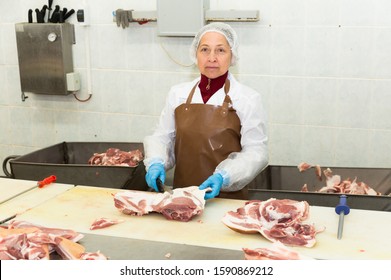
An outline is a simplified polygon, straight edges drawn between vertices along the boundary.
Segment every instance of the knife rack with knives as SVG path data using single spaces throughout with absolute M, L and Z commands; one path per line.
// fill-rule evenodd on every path
M 35 10 L 31 9 L 28 10 L 28 23 L 33 23 L 33 14 L 35 11 L 36 23 L 65 23 L 67 19 L 75 13 L 75 12 L 74 8 L 69 10 L 66 8 L 61 9 L 59 5 L 55 5 L 54 9 L 52 8 L 53 2 L 53 0 L 49 0 L 48 5 L 44 5 L 41 9 L 36 8 Z M 50 12 L 53 10 L 53 13 Z

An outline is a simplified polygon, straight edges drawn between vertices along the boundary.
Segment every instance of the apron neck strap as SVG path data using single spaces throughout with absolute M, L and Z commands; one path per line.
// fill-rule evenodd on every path
M 228 93 L 230 89 L 230 80 L 227 78 L 225 82 L 224 87 L 225 96 L 224 103 L 231 104 L 232 104 L 232 102 L 228 94 Z M 195 90 L 199 83 L 200 82 L 197 82 L 192 89 L 187 99 L 186 104 L 190 104 L 194 94 Z

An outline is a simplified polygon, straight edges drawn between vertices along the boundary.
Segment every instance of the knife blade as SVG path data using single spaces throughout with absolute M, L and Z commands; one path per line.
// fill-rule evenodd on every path
M 165 185 L 160 179 L 159 177 L 157 180 L 156 180 L 159 192 L 167 192 L 171 194 L 173 194 L 173 187 Z
M 52 10 L 52 8 L 53 0 L 48 0 L 48 22 L 50 22 L 50 17 L 51 15 L 50 14 Z

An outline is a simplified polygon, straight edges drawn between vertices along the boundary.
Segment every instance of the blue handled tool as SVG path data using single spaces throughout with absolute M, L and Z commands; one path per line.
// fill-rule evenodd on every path
M 344 216 L 349 214 L 350 213 L 350 209 L 348 205 L 346 204 L 347 196 L 345 195 L 341 195 L 340 198 L 339 204 L 336 206 L 335 211 L 338 215 L 339 213 L 339 218 L 338 229 L 337 238 L 340 239 L 342 238 L 343 227 L 344 223 Z

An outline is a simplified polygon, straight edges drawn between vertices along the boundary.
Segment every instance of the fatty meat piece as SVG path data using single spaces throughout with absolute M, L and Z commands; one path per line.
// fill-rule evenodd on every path
M 123 220 L 110 219 L 106 218 L 99 218 L 95 220 L 90 227 L 90 230 L 102 229 L 103 228 L 109 227 L 116 224 L 123 222 Z
M 299 171 L 302 172 L 307 170 L 311 168 L 312 166 L 309 164 L 305 162 L 303 162 L 299 164 L 298 167 Z
M 281 242 L 277 241 L 278 242 L 273 242 L 269 248 L 254 248 L 256 249 L 244 248 L 242 249 L 245 255 L 245 260 L 298 260 L 313 259 L 303 255 L 287 247 Z
M 193 216 L 201 214 L 204 208 L 205 204 L 205 198 L 204 200 L 205 191 L 201 190 L 197 187 L 192 187 L 175 189 L 172 195 L 166 195 L 163 200 L 153 207 L 154 211 L 162 214 L 169 220 L 174 220 L 187 222 L 187 221 L 191 220 Z
M 266 201 L 250 201 L 246 203 L 244 207 L 238 208 L 236 212 L 230 211 L 226 213 L 221 221 L 229 228 L 242 233 L 253 233 L 258 232 L 268 240 L 274 242 L 278 241 L 289 246 L 294 246 L 313 247 L 316 242 L 315 235 L 325 229 L 318 230 L 312 225 L 302 223 L 309 217 L 309 204 L 305 201 L 298 201 L 287 199 L 280 200 L 272 198 Z
M 233 230 L 243 233 L 255 233 L 260 232 L 261 226 L 262 228 L 260 213 L 259 209 L 262 202 L 258 200 L 252 200 L 245 203 L 244 207 L 238 208 L 236 212 L 232 211 L 227 212 L 222 218 L 222 222 L 227 226 Z
M 20 228 L 18 229 L 27 228 L 37 228 L 41 231 L 50 234 L 61 236 L 70 240 L 74 242 L 78 242 L 80 240 L 84 237 L 84 235 L 73 230 L 67 229 L 51 228 L 45 227 L 31 223 L 24 221 L 18 221 L 14 220 L 9 224 L 8 228 L 11 229 L 15 229 Z
M 55 251 L 64 259 L 81 259 L 82 254 L 86 254 L 85 249 L 82 245 L 76 242 L 84 236 L 72 230 L 44 227 L 27 222 L 14 220 L 6 227 L 0 227 L 0 260 L 17 260 L 21 259 L 28 260 L 46 260 L 50 259 L 50 253 Z
M 165 198 L 168 193 L 145 192 L 132 190 L 127 190 L 125 191 L 117 192 L 114 196 L 114 203 L 116 208 L 121 212 L 128 215 L 134 215 L 141 216 L 149 213 L 155 210 L 153 207 L 161 202 Z
M 205 190 L 200 190 L 195 186 L 191 187 L 174 189 L 172 194 L 166 192 L 164 193 L 148 192 L 127 190 L 119 192 L 114 195 L 114 204 L 117 209 L 124 214 L 141 216 L 153 212 L 161 213 L 166 219 L 186 222 L 192 219 L 193 216 L 202 214 L 205 204 L 204 194 L 205 196 Z
M 129 152 L 123 151 L 117 148 L 109 148 L 106 152 L 102 153 L 96 153 L 88 160 L 88 164 L 92 165 L 113 166 L 127 166 L 134 167 L 138 165 L 140 161 L 142 161 L 144 157 L 141 151 L 137 149 Z
M 86 252 L 81 254 L 79 259 L 82 260 L 107 260 L 108 258 L 99 251 L 98 251 L 94 253 L 88 252 Z
M 357 181 L 357 176 L 353 181 L 349 178 L 342 180 L 341 175 L 333 175 L 332 169 L 328 168 L 323 171 L 323 173 L 326 179 L 326 186 L 321 187 L 321 188 L 315 192 L 326 193 L 338 193 L 343 194 L 366 195 L 380 195 L 382 194 L 376 191 L 365 183 Z M 316 165 L 317 169 L 316 173 L 318 178 L 321 180 L 320 171 L 321 170 L 319 165 Z M 307 192 L 309 191 L 306 183 L 301 190 L 303 192 Z

